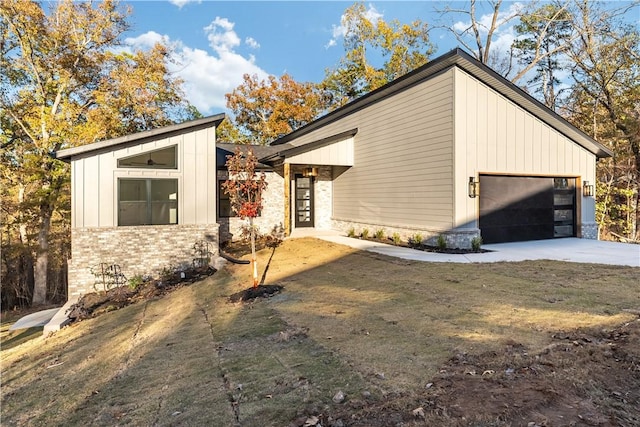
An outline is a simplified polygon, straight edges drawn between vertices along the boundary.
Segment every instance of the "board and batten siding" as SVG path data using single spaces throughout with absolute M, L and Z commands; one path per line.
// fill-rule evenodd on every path
M 468 198 L 468 177 L 478 178 L 479 174 L 507 174 L 527 176 L 554 176 L 575 177 L 595 184 L 595 155 L 536 117 L 464 71 L 455 66 L 455 210 L 456 214 L 455 223 L 458 228 L 477 228 L 478 199 Z M 594 222 L 594 198 L 582 198 L 578 205 L 582 207 L 582 222 Z
M 366 107 L 291 142 L 294 146 L 321 139 L 354 128 L 358 129 L 354 145 L 354 166 L 333 178 L 333 220 L 364 223 L 392 227 L 448 230 L 453 222 L 453 199 L 452 195 L 453 163 L 453 72 L 449 70 L 443 73 Z
M 120 149 L 87 156 L 79 156 L 71 159 L 72 177 L 72 228 L 113 227 L 118 226 L 118 178 L 178 178 L 178 223 L 183 225 L 216 224 L 216 171 L 215 128 L 211 127 L 139 144 Z M 164 169 L 117 168 L 118 159 L 171 146 L 177 145 L 178 168 L 174 170 Z

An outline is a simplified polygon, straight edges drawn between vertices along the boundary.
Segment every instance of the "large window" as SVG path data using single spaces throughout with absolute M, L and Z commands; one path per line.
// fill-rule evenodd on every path
M 119 188 L 118 199 L 118 225 L 122 226 L 145 225 L 155 225 L 178 224 L 177 198 L 178 194 L 178 179 L 118 179 Z

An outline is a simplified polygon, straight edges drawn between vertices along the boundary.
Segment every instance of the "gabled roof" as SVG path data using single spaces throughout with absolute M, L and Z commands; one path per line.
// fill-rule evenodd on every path
M 139 144 L 152 139 L 164 138 L 171 135 L 195 131 L 217 125 L 225 119 L 225 113 L 219 114 L 176 124 L 120 137 L 71 148 L 60 150 L 55 153 L 55 158 L 68 162 L 74 157 L 80 155 L 86 155 L 93 152 L 102 151 L 111 151 L 133 145 Z
M 599 158 L 612 156 L 613 152 L 571 124 L 559 115 L 506 79 L 458 47 L 415 70 L 339 108 L 272 142 L 271 146 L 284 144 L 351 114 L 365 107 L 422 82 L 454 66 L 458 67 L 493 89 L 594 154 Z
M 345 139 L 355 136 L 359 132 L 357 128 L 347 131 L 298 146 L 293 146 L 289 144 L 285 144 L 271 145 L 271 149 L 275 148 L 269 156 L 265 156 L 260 159 L 261 161 L 269 164 L 273 164 L 283 160 L 287 157 L 303 153 L 326 146 Z
M 225 168 L 226 162 L 226 156 L 235 154 L 235 150 L 239 148 L 243 154 L 250 149 L 252 150 L 254 154 L 258 159 L 260 168 L 267 168 L 271 167 L 263 163 L 264 158 L 270 158 L 275 153 L 282 150 L 285 147 L 291 147 L 287 144 L 278 146 L 271 146 L 228 143 L 216 143 L 216 152 L 217 168 L 220 169 Z

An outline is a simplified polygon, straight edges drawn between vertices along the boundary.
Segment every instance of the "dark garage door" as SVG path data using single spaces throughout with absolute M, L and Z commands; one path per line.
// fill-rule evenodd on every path
M 479 225 L 484 243 L 494 243 L 533 240 L 575 236 L 575 179 L 569 178 L 501 176 L 480 175 L 480 212 Z

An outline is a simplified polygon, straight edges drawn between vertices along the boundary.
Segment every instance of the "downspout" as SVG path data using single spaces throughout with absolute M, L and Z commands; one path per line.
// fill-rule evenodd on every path
M 290 199 L 291 191 L 291 181 L 290 174 L 291 176 L 290 166 L 292 166 L 288 163 L 284 163 L 284 228 L 284 233 L 285 237 L 290 236 L 291 232 L 291 203 Z

